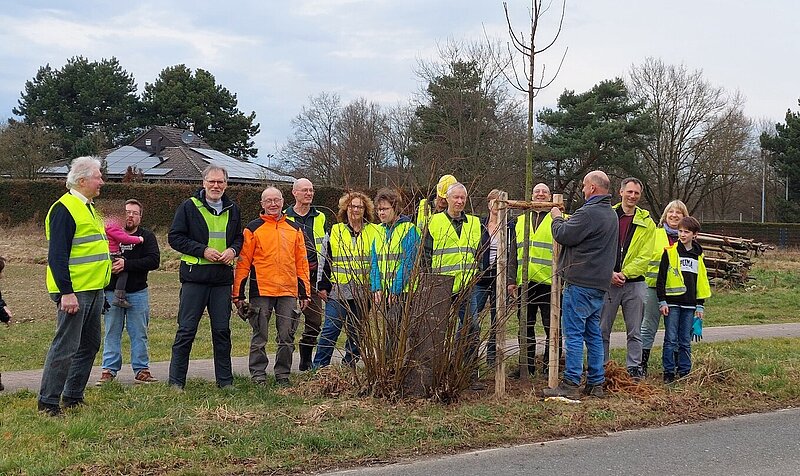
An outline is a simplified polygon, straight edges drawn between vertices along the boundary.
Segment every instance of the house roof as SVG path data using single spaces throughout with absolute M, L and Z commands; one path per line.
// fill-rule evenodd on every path
M 102 152 L 99 156 L 105 163 L 107 177 L 111 179 L 122 179 L 130 166 L 141 172 L 147 181 L 164 181 L 197 182 L 202 179 L 202 170 L 211 163 L 227 169 L 230 183 L 251 183 L 272 182 L 293 183 L 294 177 L 282 174 L 256 163 L 236 158 L 212 149 L 207 143 L 194 134 L 190 135 L 186 131 L 165 126 L 154 126 L 141 134 L 128 145 Z M 45 177 L 63 177 L 68 173 L 69 160 L 52 163 L 43 173 Z M 157 146 L 152 145 L 152 137 L 159 137 Z M 187 144 L 182 138 L 191 139 Z M 145 147 L 145 138 L 149 139 Z

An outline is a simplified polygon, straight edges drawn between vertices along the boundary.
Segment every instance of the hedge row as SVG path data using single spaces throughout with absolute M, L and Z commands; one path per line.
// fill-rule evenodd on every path
M 166 229 L 171 224 L 176 208 L 197 190 L 199 185 L 183 184 L 116 183 L 107 183 L 102 187 L 101 194 L 95 201 L 101 205 L 106 199 L 120 202 L 134 197 L 142 203 L 145 211 L 142 225 L 152 229 Z M 66 189 L 63 181 L 49 180 L 0 180 L 0 225 L 15 225 L 32 221 L 42 223 L 52 203 L 65 193 Z M 243 221 L 248 221 L 257 216 L 262 186 L 232 185 L 226 191 L 231 198 L 238 203 L 242 210 Z M 341 189 L 329 187 L 315 187 L 315 205 L 331 217 L 337 208 L 338 200 L 342 193 Z M 293 202 L 290 185 L 280 186 L 288 205 Z

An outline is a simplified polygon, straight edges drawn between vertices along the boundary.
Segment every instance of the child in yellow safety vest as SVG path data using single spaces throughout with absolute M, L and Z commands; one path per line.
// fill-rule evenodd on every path
M 665 335 L 662 356 L 662 362 L 664 370 L 663 378 L 665 383 L 672 383 L 676 377 L 683 377 L 691 371 L 691 341 L 693 337 L 699 341 L 702 336 L 702 321 L 704 314 L 704 302 L 711 294 L 702 247 L 694 240 L 700 230 L 700 223 L 693 217 L 684 217 L 678 227 L 678 242 L 665 248 L 661 260 L 656 285 L 660 311 L 665 317 Z M 677 362 L 674 361 L 677 350 Z

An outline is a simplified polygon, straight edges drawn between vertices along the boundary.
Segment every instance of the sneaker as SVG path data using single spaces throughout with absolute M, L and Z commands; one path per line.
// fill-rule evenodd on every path
M 289 378 L 285 377 L 280 377 L 276 378 L 276 383 L 278 387 L 287 388 L 285 387 L 290 387 L 291 385 Z
M 115 375 L 109 370 L 108 369 L 104 369 L 101 374 L 101 375 L 100 379 L 96 382 L 95 386 L 99 387 L 112 381 L 115 379 Z
M 158 382 L 158 379 L 152 376 L 151 372 L 147 369 L 143 369 L 138 372 L 137 373 L 133 382 L 137 384 L 142 383 L 151 383 Z
M 62 415 L 62 409 L 57 405 L 52 405 L 44 403 L 45 402 L 38 401 L 38 411 L 41 413 L 51 417 L 57 417 Z
M 580 390 L 578 385 L 570 382 L 566 380 L 561 380 L 558 386 L 554 388 L 547 388 L 543 390 L 544 397 L 559 397 L 557 396 L 566 397 L 572 399 L 579 399 L 580 395 Z
M 586 384 L 584 388 L 582 389 L 581 394 L 585 396 L 599 398 L 603 398 L 604 394 L 603 383 L 594 385 Z

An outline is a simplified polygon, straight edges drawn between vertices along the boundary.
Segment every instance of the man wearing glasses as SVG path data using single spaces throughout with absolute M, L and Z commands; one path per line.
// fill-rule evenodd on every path
M 268 338 L 269 319 L 274 309 L 278 345 L 274 369 L 277 385 L 288 387 L 294 349 L 294 338 L 298 325 L 300 310 L 308 306 L 310 299 L 309 269 L 303 232 L 299 224 L 289 221 L 282 212 L 284 201 L 281 191 L 274 187 L 267 187 L 261 194 L 261 213 L 259 217 L 247 224 L 244 230 L 244 243 L 236 266 L 232 298 L 242 318 L 247 320 L 253 329 L 249 357 L 249 370 L 254 383 L 266 384 L 266 369 L 269 363 L 265 349 Z M 250 283 L 249 296 L 251 313 L 244 313 L 245 285 L 249 278 Z
M 241 250 L 243 242 L 239 207 L 225 194 L 228 178 L 226 168 L 210 164 L 203 172 L 203 186 L 194 196 L 182 203 L 177 210 L 168 235 L 168 240 L 171 247 L 182 254 L 179 274 L 181 283 L 178 314 L 178 328 L 173 346 L 169 372 L 169 385 L 182 389 L 185 385 L 190 353 L 200 319 L 206 308 L 210 317 L 216 384 L 221 388 L 230 387 L 233 383 L 231 360 L 231 336 L 230 332 L 231 290 L 234 275 L 232 265 Z
M 151 231 L 140 226 L 143 212 L 142 204 L 137 199 L 128 199 L 125 204 L 125 229 L 128 234 L 144 237 L 143 243 L 137 246 L 121 244 L 122 257 L 113 261 L 111 282 L 105 289 L 106 298 L 109 302 L 113 299 L 117 276 L 122 271 L 128 272 L 128 278 L 125 288 L 130 308 L 111 306 L 104 315 L 105 332 L 103 345 L 102 374 L 96 385 L 100 386 L 113 380 L 122 367 L 121 343 L 123 328 L 126 328 L 131 342 L 130 357 L 133 370 L 135 383 L 149 383 L 156 382 L 149 369 L 148 327 L 150 310 L 148 285 L 147 280 L 149 271 L 156 270 L 160 264 L 160 250 L 155 236 Z

